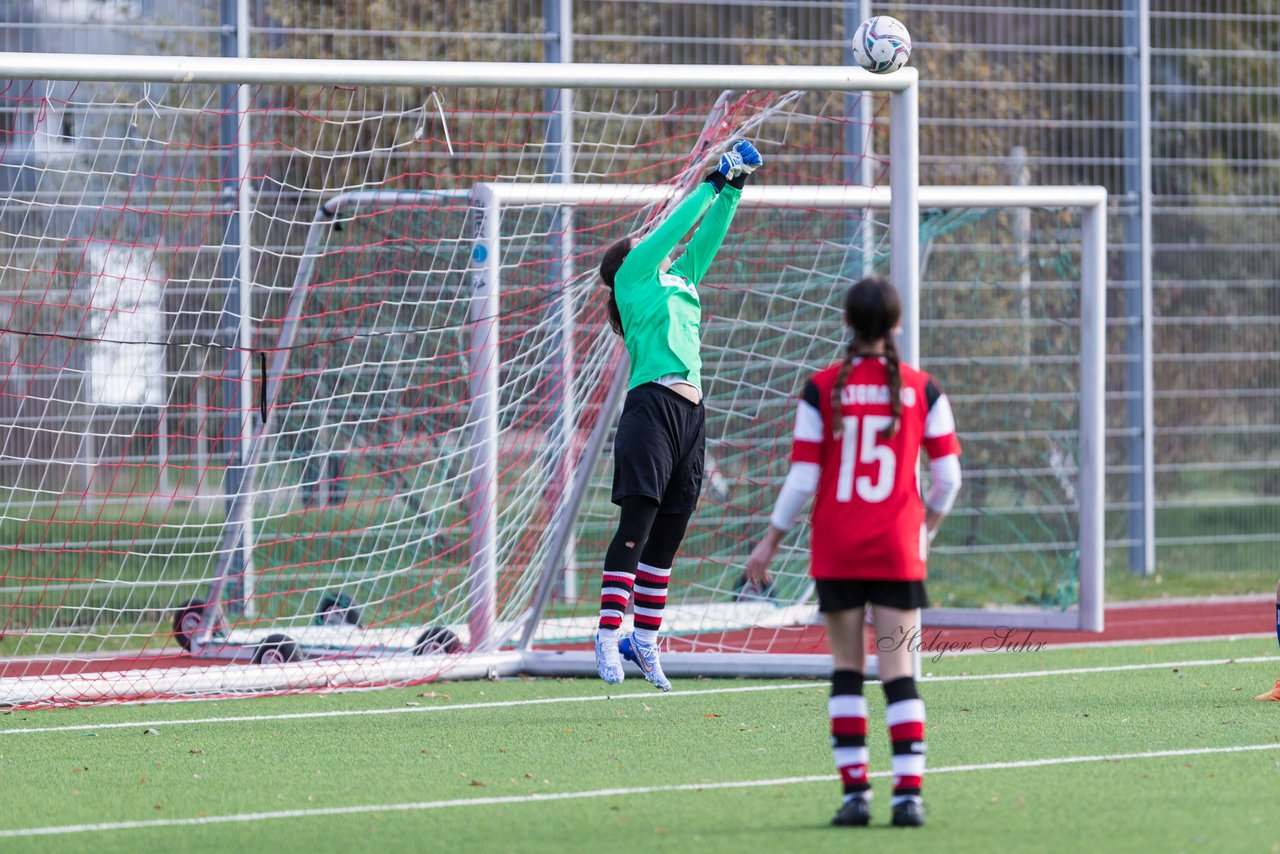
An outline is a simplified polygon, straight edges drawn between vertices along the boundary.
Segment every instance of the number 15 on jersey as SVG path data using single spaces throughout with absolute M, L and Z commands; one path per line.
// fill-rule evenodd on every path
M 837 483 L 836 500 L 845 503 L 852 501 L 855 490 L 859 498 L 868 503 L 878 503 L 884 501 L 892 492 L 897 462 L 892 448 L 877 441 L 880 435 L 893 424 L 891 417 L 880 415 L 867 415 L 860 418 L 856 416 L 846 416 L 842 418 L 844 440 L 842 444 L 840 466 Z M 867 466 L 879 463 L 874 479 L 866 474 L 855 477 L 855 468 L 858 461 Z

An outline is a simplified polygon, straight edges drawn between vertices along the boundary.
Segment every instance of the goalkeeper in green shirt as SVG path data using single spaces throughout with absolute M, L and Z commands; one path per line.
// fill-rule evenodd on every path
M 606 552 L 595 650 L 599 676 L 609 684 L 623 681 L 622 657 L 634 662 L 650 682 L 663 691 L 671 689 L 658 660 L 657 641 L 673 562 L 700 494 L 704 470 L 705 412 L 702 400 L 700 343 L 701 309 L 697 289 L 729 229 L 747 176 L 763 163 L 759 153 L 750 141 L 739 140 L 723 155 L 716 169 L 645 239 L 626 238 L 606 249 L 599 272 L 610 293 L 608 307 L 612 329 L 623 337 L 630 359 L 629 389 L 617 429 L 612 500 L 620 509 L 618 528 Z M 623 613 L 634 597 L 634 632 L 619 636 Z M 693 226 L 698 225 L 683 254 L 672 260 L 678 242 Z

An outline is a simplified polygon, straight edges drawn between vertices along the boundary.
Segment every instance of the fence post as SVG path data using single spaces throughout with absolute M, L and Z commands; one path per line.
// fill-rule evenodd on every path
M 251 241 L 249 170 L 249 91 L 244 84 L 220 83 L 221 116 L 218 141 L 222 156 L 220 202 L 225 218 L 223 248 L 219 262 L 219 277 L 227 289 L 220 320 L 220 341 L 226 348 L 223 397 L 226 417 L 221 434 L 230 445 L 223 489 L 230 517 L 247 476 L 249 446 L 254 438 L 251 365 L 247 350 L 252 346 Z M 248 496 L 248 504 L 239 509 L 245 516 L 240 539 L 230 546 L 235 552 L 231 564 L 232 586 L 225 592 L 231 612 L 254 616 L 252 559 L 254 536 L 252 497 Z M 221 56 L 247 58 L 249 54 L 249 17 L 247 0 L 221 0 Z
M 1150 0 L 1128 0 L 1125 21 L 1125 174 L 1124 197 L 1126 206 L 1124 268 L 1125 282 L 1124 315 L 1128 322 L 1124 335 L 1126 363 L 1125 386 L 1127 393 L 1125 454 L 1129 569 L 1136 574 L 1150 575 L 1155 572 L 1155 523 L 1152 304 L 1152 204 L 1150 78 Z
M 555 225 L 549 230 L 550 256 L 548 282 L 555 292 L 550 313 L 552 317 L 552 374 L 548 389 L 553 415 L 548 437 L 550 454 L 557 468 L 550 493 L 556 515 L 571 490 L 574 478 L 573 446 L 577 419 L 577 401 L 575 391 L 575 308 L 570 283 L 574 276 L 574 207 L 566 204 L 555 209 Z M 544 92 L 545 109 L 549 116 L 547 136 L 547 171 L 554 175 L 557 183 L 572 184 L 574 179 L 573 89 L 549 89 Z M 569 63 L 573 61 L 573 25 L 571 0 L 544 0 L 545 31 L 552 37 L 546 41 L 545 58 L 547 62 Z M 571 534 L 565 543 L 561 594 L 568 600 L 577 597 L 576 537 Z

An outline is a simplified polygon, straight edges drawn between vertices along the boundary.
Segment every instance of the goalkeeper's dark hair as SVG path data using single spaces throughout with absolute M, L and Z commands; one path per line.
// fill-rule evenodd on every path
M 846 294 L 844 316 L 846 324 L 855 333 L 846 349 L 845 357 L 837 373 L 831 397 L 833 435 L 838 436 L 842 433 L 841 396 L 856 357 L 884 355 L 888 377 L 889 401 L 893 420 L 884 435 L 889 438 L 894 435 L 901 417 L 901 383 L 900 358 L 891 333 L 901 320 L 902 308 L 900 298 L 893 284 L 885 276 L 873 275 L 862 279 L 850 288 Z M 883 349 L 874 352 L 866 348 L 868 343 L 881 340 Z
M 601 262 L 599 270 L 602 280 L 609 290 L 607 305 L 610 327 L 621 337 L 625 337 L 620 313 L 615 296 L 615 275 L 632 248 L 632 240 L 629 236 L 612 244 L 605 252 Z

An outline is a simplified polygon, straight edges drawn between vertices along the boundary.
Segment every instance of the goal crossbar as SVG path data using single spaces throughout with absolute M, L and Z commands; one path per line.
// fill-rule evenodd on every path
M 1088 211 L 1104 208 L 1107 200 L 1107 188 L 1099 186 L 1031 186 L 1025 185 L 980 187 L 918 186 L 916 198 L 921 206 L 944 208 L 979 208 L 1016 207 L 1079 208 Z M 507 205 L 648 205 L 668 201 L 677 190 L 668 185 L 487 183 L 477 187 L 480 198 Z M 744 207 L 890 210 L 893 194 L 889 186 L 774 185 L 770 186 L 749 186 L 743 190 L 739 205 Z
M 875 74 L 853 66 L 672 65 L 642 65 L 619 63 L 545 63 L 366 60 L 102 55 L 0 52 L 0 78 L 111 82 L 281 84 L 331 84 L 339 80 L 346 86 L 384 85 L 594 89 L 656 89 L 711 90 L 720 89 L 776 91 L 793 90 L 904 92 L 917 86 L 918 73 L 909 66 L 888 74 Z

